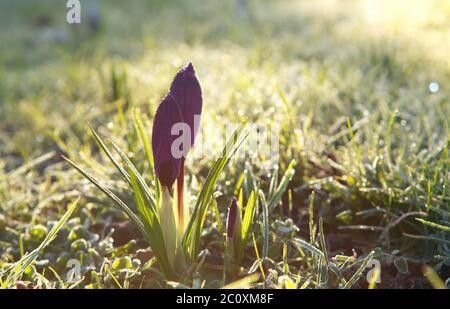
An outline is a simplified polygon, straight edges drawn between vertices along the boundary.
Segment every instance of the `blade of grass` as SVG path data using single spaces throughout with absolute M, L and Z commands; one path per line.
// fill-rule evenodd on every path
M 10 180 L 25 173 L 34 167 L 50 159 L 55 156 L 56 153 L 53 151 L 46 153 L 22 165 L 18 168 L 13 170 L 6 174 L 6 178 Z
M 414 219 L 420 222 L 425 225 L 430 226 L 434 228 L 449 232 L 450 232 L 450 227 L 435 223 L 435 222 L 428 221 L 420 218 L 416 218 Z
M 296 164 L 296 160 L 292 160 L 288 166 L 276 190 L 273 195 L 273 196 L 268 198 L 268 206 L 269 210 L 273 209 L 281 200 L 282 197 L 288 185 L 295 173 L 295 169 L 294 168 Z
M 313 244 L 315 243 L 315 238 L 314 219 L 314 208 L 313 210 L 314 205 L 315 191 L 312 191 L 310 198 L 309 205 L 309 227 L 310 239 L 310 243 Z
M 327 264 L 329 263 L 329 259 L 328 256 L 326 242 L 323 227 L 323 219 L 321 216 L 319 219 L 319 232 L 321 248 L 323 253 L 324 253 L 324 257 Z
M 253 220 L 254 216 L 255 204 L 256 204 L 254 194 L 254 192 L 252 192 L 247 202 L 242 222 L 241 235 L 241 239 L 238 257 L 239 261 L 240 260 L 244 251 L 246 245 L 248 241 Z
M 133 172 L 136 177 L 137 183 L 138 183 L 140 188 L 145 194 L 146 199 L 149 203 L 149 205 L 156 214 L 157 210 L 155 201 L 152 195 L 148 186 L 143 178 L 129 158 L 127 157 L 117 144 L 112 141 L 111 142 L 111 143 L 114 149 L 125 163 L 126 164 L 128 169 Z
M 370 252 L 368 256 L 363 260 L 362 264 L 358 269 L 353 275 L 348 282 L 344 285 L 344 289 L 350 289 L 357 281 L 360 278 L 364 271 L 367 267 L 368 263 L 370 262 L 373 257 L 375 253 L 373 250 L 372 252 Z
M 222 287 L 222 289 L 246 289 L 250 288 L 252 284 L 258 281 L 260 277 L 259 274 L 252 274 L 237 280 L 233 282 L 226 285 L 227 286 Z
M 267 193 L 268 200 L 271 200 L 276 191 L 276 187 L 278 183 L 278 166 L 276 166 L 273 171 L 272 173 L 272 177 L 271 177 L 269 186 L 268 195 Z
M 263 266 L 262 265 L 256 241 L 254 234 L 252 233 L 253 246 L 254 248 L 255 253 L 258 263 L 261 273 L 264 279 L 265 281 L 266 279 L 266 277 Z
M 12 268 L 9 268 L 8 275 L 6 279 L 3 283 L 3 287 L 6 288 L 13 282 L 19 279 L 23 273 L 33 262 L 46 247 L 53 241 L 57 234 L 64 224 L 70 217 L 77 208 L 78 199 L 70 205 L 68 209 L 58 222 L 55 224 L 38 247 L 36 249 L 25 255 L 17 262 L 16 262 Z M 5 272 L 3 275 L 7 274 Z
M 299 238 L 293 238 L 291 241 L 296 245 L 300 246 L 300 247 L 305 249 L 314 254 L 318 256 L 324 256 L 324 253 L 322 252 L 317 248 L 313 245 Z
M 106 270 L 109 274 L 113 280 L 119 288 L 119 289 L 123 289 L 122 285 L 121 285 L 116 277 L 111 271 L 107 265 L 105 265 L 105 268 Z
M 424 265 L 423 270 L 422 270 L 424 275 L 435 289 L 447 289 L 446 285 L 445 284 L 434 270 L 433 268 L 427 265 Z
M 154 176 L 153 172 L 154 164 L 153 155 L 152 151 L 150 138 L 146 132 L 146 129 L 139 112 L 135 110 L 134 113 L 134 123 L 140 138 L 144 146 L 144 148 L 147 158 L 149 164 L 150 172 L 152 173 L 151 177 L 153 180 Z
M 267 257 L 268 256 L 269 242 L 269 231 L 270 233 L 269 226 L 269 219 L 268 206 L 265 199 L 264 193 L 260 189 L 259 191 L 259 196 L 261 201 L 262 209 L 262 213 L 263 219 L 262 223 L 263 227 L 263 248 L 262 255 L 263 259 Z
M 119 172 L 127 182 L 129 185 L 130 183 L 130 179 L 128 174 L 120 165 L 115 158 L 114 158 L 109 150 L 102 140 L 98 135 L 91 125 L 89 125 L 89 127 L 94 137 L 96 142 L 103 151 L 107 156 Z
M 115 203 L 121 210 L 125 212 L 125 213 L 136 225 L 144 236 L 146 232 L 143 224 L 141 221 L 126 204 L 107 188 L 101 184 L 94 178 L 80 167 L 69 159 L 63 156 L 61 157 L 67 162 L 74 168 L 83 176 L 87 179 Z

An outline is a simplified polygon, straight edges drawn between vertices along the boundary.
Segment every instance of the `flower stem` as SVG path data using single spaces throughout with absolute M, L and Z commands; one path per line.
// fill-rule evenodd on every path
M 177 178 L 177 203 L 179 226 L 182 227 L 184 226 L 184 174 L 184 167 L 185 159 L 184 156 L 181 160 L 180 172 Z

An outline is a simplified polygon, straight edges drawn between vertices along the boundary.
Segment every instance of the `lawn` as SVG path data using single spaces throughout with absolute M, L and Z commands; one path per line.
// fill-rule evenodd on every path
M 450 287 L 450 190 L 449 186 L 450 54 L 450 4 L 446 0 L 290 1 L 216 1 L 81 1 L 81 24 L 68 24 L 66 2 L 54 0 L 31 1 L 1 1 L 0 7 L 0 286 L 4 288 L 214 288 L 225 287 L 260 288 L 440 288 Z M 177 72 L 192 61 L 203 95 L 201 130 L 187 160 L 184 174 L 186 222 L 192 222 L 192 233 L 180 232 L 175 265 L 169 252 L 167 216 L 160 213 L 164 190 L 156 174 L 150 147 L 155 113 Z M 256 126 L 276 128 L 277 157 L 248 145 Z M 223 157 L 220 141 L 225 141 L 230 126 L 242 132 Z M 194 156 L 202 140 L 203 152 Z M 237 226 L 236 212 L 243 223 Z

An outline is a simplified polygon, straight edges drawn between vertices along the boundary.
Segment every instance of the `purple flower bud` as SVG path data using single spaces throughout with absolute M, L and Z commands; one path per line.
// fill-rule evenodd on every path
M 200 118 L 202 110 L 202 94 L 200 85 L 198 80 L 196 77 L 194 68 L 191 62 L 186 67 L 182 68 L 176 75 L 171 85 L 169 92 L 179 106 L 185 123 L 189 125 L 191 131 L 190 144 L 189 146 L 192 146 L 199 129 L 200 123 Z M 188 149 L 184 152 L 187 153 Z
M 170 189 L 184 167 L 184 158 L 176 156 L 172 151 L 172 144 L 179 137 L 171 134 L 172 128 L 176 123 L 184 123 L 188 125 L 190 130 L 190 144 L 187 145 L 183 144 L 183 154 L 187 154 L 194 142 L 195 137 L 199 129 L 202 106 L 202 97 L 200 85 L 195 75 L 194 67 L 190 62 L 186 67 L 182 68 L 176 75 L 172 83 L 169 91 L 163 99 L 156 112 L 153 126 L 152 137 L 152 149 L 154 158 L 155 172 L 162 185 Z
M 236 233 L 236 232 L 240 232 L 241 224 L 241 216 L 239 207 L 237 201 L 236 197 L 233 197 L 233 198 L 228 210 L 227 223 L 227 233 L 226 235 L 228 239 L 233 239 Z
M 174 123 L 182 121 L 182 116 L 178 106 L 169 94 L 164 97 L 157 110 L 155 116 L 152 133 L 152 146 L 154 161 L 155 173 L 162 185 L 171 188 L 180 171 L 181 163 L 181 158 L 175 158 L 172 154 L 171 147 L 173 142 L 176 138 L 176 136 L 171 135 L 171 129 Z

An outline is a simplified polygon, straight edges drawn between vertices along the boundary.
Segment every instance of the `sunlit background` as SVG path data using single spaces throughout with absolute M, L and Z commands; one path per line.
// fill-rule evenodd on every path
M 45 142 L 48 131 L 54 129 L 58 131 L 71 125 L 73 105 L 82 104 L 90 109 L 95 108 L 95 102 L 104 102 L 106 75 L 113 65 L 126 72 L 136 105 L 148 101 L 157 104 L 171 76 L 162 72 L 172 72 L 189 60 L 194 61 L 205 86 L 205 100 L 213 105 L 207 112 L 220 117 L 225 115 L 230 103 L 240 101 L 236 115 L 243 115 L 250 111 L 258 114 L 260 106 L 267 112 L 273 111 L 280 102 L 274 86 L 285 88 L 291 98 L 306 102 L 303 106 L 304 113 L 321 105 L 319 101 L 311 106 L 307 102 L 315 91 L 306 85 L 310 76 L 319 74 L 326 82 L 344 66 L 355 66 L 347 72 L 360 80 L 350 83 L 345 91 L 362 91 L 356 87 L 372 71 L 377 82 L 388 74 L 396 76 L 400 74 L 415 82 L 414 91 L 427 91 L 429 87 L 445 92 L 449 69 L 450 5 L 448 1 L 405 0 L 391 1 L 384 0 L 350 1 L 329 0 L 319 1 L 182 1 L 128 1 L 125 6 L 119 1 L 81 1 L 81 25 L 69 25 L 66 21 L 67 10 L 64 1 L 12 1 L 0 3 L 1 47 L 1 91 L 2 105 L 0 116 L 14 127 L 3 139 L 9 141 L 3 148 L 27 157 L 34 152 L 34 143 Z M 337 90 L 332 87 L 321 94 L 321 101 L 330 100 Z M 26 129 L 36 130 L 32 143 Z M 395 101 L 385 103 L 391 108 L 396 106 Z M 353 107 L 335 106 L 339 110 Z M 323 124 L 331 123 L 326 116 Z M 395 85 L 396 91 L 406 91 Z M 384 70 L 380 67 L 383 63 L 388 65 Z M 54 114 L 55 118 L 50 121 L 48 116 Z M 327 102 L 324 107 L 334 109 Z M 321 75 L 325 69 L 330 75 Z M 20 139 L 15 143 L 9 143 L 16 138 Z M 358 102 L 368 107 L 368 102 Z M 418 109 L 426 103 L 420 102 Z M 372 83 L 369 88 L 378 87 Z
M 325 221 L 335 249 L 354 241 L 362 253 L 379 246 L 388 253 L 400 252 L 413 260 L 422 259 L 431 265 L 443 265 L 449 254 L 440 238 L 448 245 L 448 235 L 422 225 L 411 217 L 397 225 L 388 244 L 367 229 L 363 233 L 351 229 L 365 224 L 384 228 L 408 211 L 430 212 L 427 220 L 448 226 L 449 199 L 448 180 L 448 153 L 450 102 L 450 0 L 322 0 L 318 1 L 218 0 L 199 1 L 81 0 L 81 25 L 67 24 L 66 0 L 0 1 L 0 229 L 7 221 L 9 228 L 26 230 L 30 224 L 44 224 L 60 215 L 74 197 L 87 196 L 82 202 L 89 210 L 99 208 L 99 218 L 78 218 L 80 225 L 90 220 L 102 222 L 110 213 L 102 208 L 106 201 L 60 159 L 60 153 L 80 162 L 96 175 L 110 175 L 108 181 L 121 188 L 113 169 L 98 152 L 87 125 L 92 124 L 100 134 L 117 142 L 146 173 L 142 150 L 132 124 L 133 112 L 140 113 L 150 128 L 155 110 L 176 72 L 189 61 L 193 62 L 203 90 L 204 102 L 202 124 L 205 139 L 216 142 L 223 133 L 222 126 L 248 118 L 251 123 L 266 121 L 280 125 L 280 156 L 277 168 L 283 172 L 292 160 L 297 160 L 295 176 L 289 188 L 292 194 L 291 206 L 283 205 L 281 212 L 294 205 L 289 214 L 300 228 L 300 235 L 307 238 L 307 209 L 311 192 L 316 191 L 316 209 Z M 274 171 L 260 171 L 254 160 L 236 161 L 221 180 L 219 206 L 223 214 L 243 169 L 252 166 L 264 186 Z M 189 187 L 196 191 L 212 163 L 211 156 L 188 161 Z M 0 245 L 13 251 L 19 247 L 17 235 L 5 237 L 0 232 Z M 432 239 L 431 243 L 420 242 L 427 237 Z

